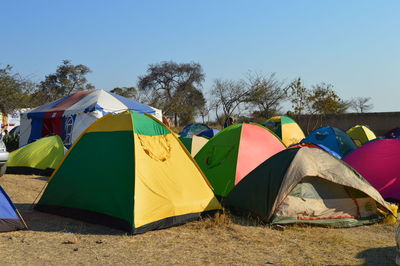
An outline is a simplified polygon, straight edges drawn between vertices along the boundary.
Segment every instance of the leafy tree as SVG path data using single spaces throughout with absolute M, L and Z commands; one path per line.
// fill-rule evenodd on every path
M 81 64 L 77 65 L 72 65 L 69 60 L 63 60 L 62 64 L 58 66 L 56 72 L 52 74 L 46 76 L 44 80 L 40 82 L 38 86 L 38 90 L 33 94 L 33 100 L 38 104 L 42 104 L 56 100 L 73 92 L 88 89 L 92 89 L 95 87 L 86 80 L 86 75 L 92 71 L 86 66 Z
M 315 114 L 332 114 L 336 113 L 337 114 L 346 112 L 349 107 L 349 102 L 343 101 L 336 93 L 333 89 L 333 85 L 324 83 L 321 83 L 314 86 L 306 100 L 310 103 L 311 112 Z
M 136 98 L 137 94 L 137 91 L 135 87 L 117 87 L 112 90 L 109 92 L 117 94 L 124 97 L 131 98 Z
M 28 80 L 24 79 L 17 73 L 12 73 L 12 66 L 8 65 L 5 67 L 0 69 L 0 112 L 7 114 L 12 113 L 15 109 L 29 107 L 29 90 L 33 83 Z
M 216 79 L 214 82 L 213 87 L 211 91 L 211 95 L 213 98 L 213 108 L 215 111 L 217 119 L 220 125 L 223 125 L 225 118 L 231 117 L 240 105 L 248 101 L 249 91 L 244 81 L 240 81 L 236 82 L 231 80 L 225 80 Z M 222 110 L 222 116 L 220 113 Z
M 368 102 L 372 99 L 369 97 L 355 97 L 357 98 L 353 98 L 350 102 L 350 105 L 353 110 L 358 113 L 363 113 L 369 111 L 373 108 L 373 104 Z
M 193 120 L 196 112 L 204 106 L 205 102 L 203 94 L 199 88 L 204 80 L 205 75 L 200 64 L 196 63 L 185 63 L 179 64 L 172 61 L 156 64 L 151 64 L 147 70 L 147 74 L 139 77 L 138 88 L 141 91 L 147 96 L 148 101 L 147 103 L 157 108 L 162 109 L 165 114 L 174 117 L 175 125 L 179 125 L 179 119 L 183 123 Z
M 280 108 L 280 104 L 287 98 L 286 90 L 283 86 L 283 83 L 279 81 L 275 78 L 275 73 L 265 76 L 258 74 L 254 74 L 256 75 L 249 74 L 248 79 L 249 90 L 247 99 L 245 100 L 254 106 L 256 106 L 258 110 L 253 113 L 265 119 L 277 113 Z
M 291 83 L 286 91 L 287 96 L 289 100 L 291 103 L 293 111 L 292 114 L 296 115 L 300 115 L 306 112 L 310 109 L 308 105 L 308 98 L 310 93 L 309 91 L 303 84 L 300 77 L 291 82 Z

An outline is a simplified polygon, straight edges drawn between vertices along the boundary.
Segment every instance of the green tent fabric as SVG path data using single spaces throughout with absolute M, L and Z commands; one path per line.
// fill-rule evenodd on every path
M 59 136 L 50 136 L 38 140 L 20 148 L 10 153 L 9 161 L 7 163 L 7 168 L 6 172 L 12 174 L 34 174 L 41 175 L 50 176 L 59 163 L 63 157 L 66 150 Z
M 187 151 L 169 128 L 150 115 L 140 114 L 133 111 L 127 111 L 114 115 L 109 114 L 96 121 L 88 128 L 84 132 L 69 150 L 49 180 L 47 186 L 35 208 L 42 211 L 125 230 L 131 235 L 178 225 L 197 219 L 204 215 L 218 211 L 221 207 L 206 179 Z
M 273 155 L 285 149 L 284 145 L 275 134 L 268 129 L 260 125 L 254 124 L 245 124 L 235 124 L 226 128 L 210 139 L 196 155 L 195 160 L 206 176 L 213 188 L 216 195 L 220 197 L 226 196 L 238 182 L 261 163 Z
M 199 136 L 193 136 L 189 138 L 180 136 L 179 139 L 192 156 L 193 157 L 195 156 L 208 141 L 209 139 L 205 137 Z
M 333 156 L 318 148 L 302 147 L 284 150 L 270 158 L 261 164 L 238 183 L 221 203 L 231 210 L 254 215 L 267 223 L 276 224 L 302 223 L 315 224 L 338 227 L 347 227 L 373 223 L 383 218 L 379 209 L 391 213 L 390 208 L 376 189 L 371 186 L 368 182 L 349 166 Z

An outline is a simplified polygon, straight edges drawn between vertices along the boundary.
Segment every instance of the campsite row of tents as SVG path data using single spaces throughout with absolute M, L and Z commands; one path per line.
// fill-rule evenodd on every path
M 349 135 L 338 129 L 329 127 L 317 129 L 306 138 L 297 123 L 288 117 L 273 117 L 265 125 L 251 124 L 235 124 L 219 132 L 204 128 L 183 130 L 180 137 L 153 116 L 130 110 L 115 114 L 106 114 L 86 128 L 69 149 L 65 149 L 61 138 L 57 136 L 42 138 L 11 153 L 8 169 L 17 173 L 33 169 L 53 172 L 42 195 L 35 206 L 37 210 L 118 228 L 133 234 L 174 226 L 226 208 L 239 215 L 252 215 L 269 224 L 308 223 L 344 227 L 373 223 L 380 220 L 386 215 L 393 215 L 393 211 L 385 199 L 400 200 L 396 174 L 400 169 L 394 161 L 400 150 L 400 139 L 379 139 L 367 142 L 359 137 L 359 149 Z M 2 189 L 0 200 L 0 231 L 20 229 L 26 227 L 11 201 Z M 198 138 L 204 140 L 198 147 L 194 141 Z M 197 135 L 207 130 L 206 138 Z M 185 143 L 188 139 L 192 139 L 191 144 Z

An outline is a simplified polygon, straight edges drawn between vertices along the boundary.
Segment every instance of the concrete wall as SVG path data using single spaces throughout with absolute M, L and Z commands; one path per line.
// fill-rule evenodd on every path
M 377 113 L 351 113 L 336 115 L 304 115 L 293 117 L 299 124 L 303 130 L 306 135 L 316 128 L 327 126 L 331 126 L 346 130 L 356 125 L 366 125 L 378 136 L 382 135 L 391 129 L 396 127 L 400 127 L 400 112 L 381 112 Z

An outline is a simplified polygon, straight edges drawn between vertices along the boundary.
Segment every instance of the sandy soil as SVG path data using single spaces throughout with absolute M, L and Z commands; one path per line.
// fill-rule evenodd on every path
M 294 226 L 275 228 L 259 225 L 224 214 L 212 219 L 207 219 L 168 229 L 149 232 L 141 235 L 129 236 L 120 231 L 71 219 L 39 212 L 32 209 L 32 204 L 46 182 L 46 178 L 38 176 L 4 175 L 0 180 L 0 184 L 7 192 L 17 206 L 29 227 L 27 230 L 0 234 L 0 265 L 96 265 L 159 264 L 167 265 L 178 264 L 236 264 L 315 265 L 394 265 L 395 251 L 395 225 L 381 224 L 345 229 L 338 229 L 315 227 Z

